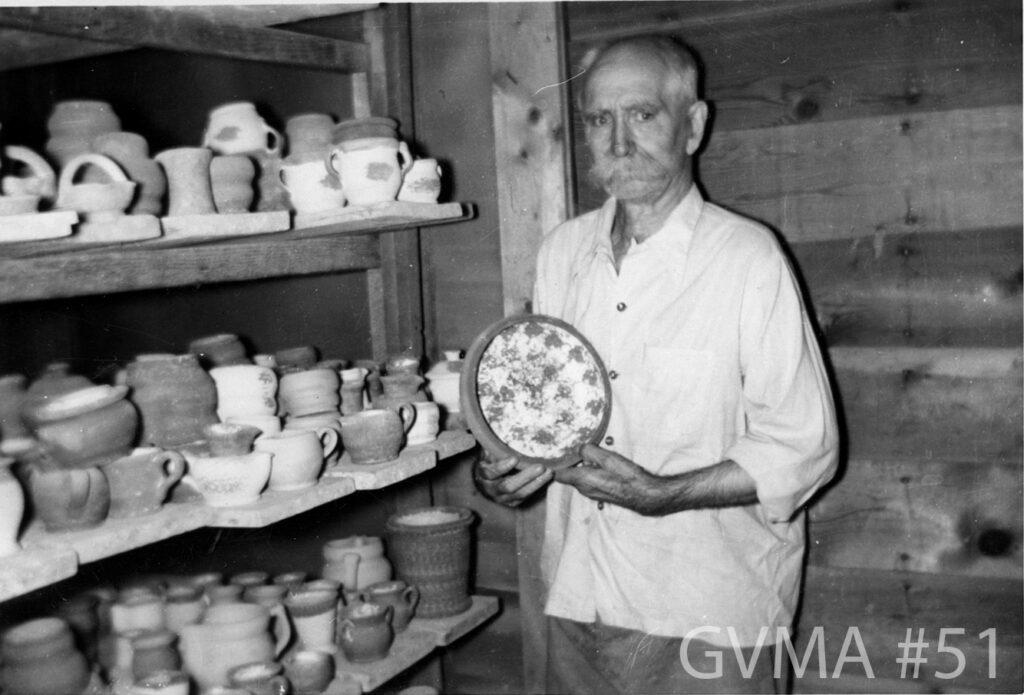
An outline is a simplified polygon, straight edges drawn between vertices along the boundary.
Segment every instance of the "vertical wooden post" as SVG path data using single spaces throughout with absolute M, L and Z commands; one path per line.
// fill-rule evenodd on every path
M 544 233 L 566 218 L 570 207 L 569 169 L 567 151 L 567 90 L 565 86 L 563 24 L 559 7 L 553 3 L 498 3 L 490 6 L 490 41 L 492 61 L 492 103 L 494 118 L 504 302 L 505 315 L 531 311 L 535 257 Z M 546 687 L 546 619 L 542 611 L 547 593 L 540 576 L 539 560 L 543 534 L 545 508 L 542 501 L 516 513 L 520 600 L 523 636 L 524 684 L 526 692 L 541 693 Z

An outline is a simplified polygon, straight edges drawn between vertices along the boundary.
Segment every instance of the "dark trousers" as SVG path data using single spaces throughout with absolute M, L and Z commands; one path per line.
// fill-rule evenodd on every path
M 599 623 L 587 624 L 556 618 L 549 618 L 547 684 L 546 692 L 550 695 L 597 695 L 625 693 L 633 695 L 670 695 L 694 693 L 776 693 L 776 686 L 773 677 L 773 648 L 769 645 L 763 646 L 748 676 L 744 676 L 732 647 L 718 647 L 695 639 L 688 642 L 686 650 L 690 673 L 683 665 L 681 655 L 682 639 L 656 636 Z M 745 663 L 749 665 L 754 649 L 741 649 Z

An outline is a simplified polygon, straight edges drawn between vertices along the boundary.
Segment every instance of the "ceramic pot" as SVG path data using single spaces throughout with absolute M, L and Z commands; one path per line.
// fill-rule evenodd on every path
M 160 215 L 163 208 L 163 199 L 167 192 L 167 180 L 162 168 L 150 155 L 148 144 L 144 137 L 136 133 L 119 131 L 102 134 L 93 139 L 92 148 L 95 152 L 109 157 L 123 169 L 129 179 L 136 183 L 136 196 L 126 211 L 130 214 L 141 214 Z
M 261 434 L 261 430 L 256 427 L 234 423 L 213 423 L 204 427 L 204 433 L 208 443 L 209 451 L 212 456 L 235 456 L 248 454 L 253 451 L 254 440 Z
M 2 676 L 5 692 L 21 695 L 66 695 L 84 692 L 90 681 L 90 671 L 84 656 L 75 648 L 72 633 L 66 622 L 56 617 L 44 617 L 22 623 L 6 631 L 0 641 L 0 660 L 3 664 Z
M 289 417 L 286 421 L 283 432 L 299 430 L 313 430 L 321 441 L 327 441 L 332 438 L 328 430 L 332 430 L 337 436 L 338 444 L 326 454 L 325 461 L 328 467 L 337 464 L 341 457 L 343 448 L 341 442 L 341 415 L 336 413 L 327 413 L 296 417 Z
M 284 603 L 298 638 L 298 648 L 328 652 L 333 652 L 337 622 L 338 600 L 336 593 L 328 591 L 315 591 L 301 590 L 285 597 Z
M 126 398 L 128 388 L 124 386 L 95 385 L 55 397 L 33 411 L 34 433 L 50 459 L 63 468 L 86 468 L 105 464 L 130 453 L 138 431 L 139 415 L 134 407 Z
M 121 123 L 110 104 L 104 101 L 90 100 L 64 100 L 56 103 L 47 121 L 49 137 L 43 149 L 61 169 L 76 156 L 90 152 L 93 140 L 99 135 L 121 130 Z
M 273 436 L 279 434 L 282 430 L 282 426 L 280 418 L 274 415 L 230 415 L 224 418 L 225 422 L 251 426 L 260 430 L 260 436 Z
M 403 176 L 402 184 L 397 196 L 400 201 L 424 203 L 432 204 L 437 202 L 441 191 L 441 168 L 436 159 L 425 158 L 415 160 Z
M 283 146 L 283 140 L 279 132 L 268 125 L 258 113 L 255 105 L 249 102 L 233 102 L 218 106 L 210 111 L 202 145 L 219 154 L 227 155 L 253 153 L 280 154 Z
M 114 633 L 127 633 L 131 631 L 154 631 L 166 629 L 164 602 L 163 596 L 150 589 L 138 587 L 137 588 L 122 590 L 110 607 L 111 627 Z
M 349 452 L 353 465 L 369 465 L 394 460 L 399 454 L 406 434 L 414 423 L 415 411 L 409 403 L 402 403 L 396 410 L 376 408 L 341 417 L 341 429 L 343 448 Z
M 167 628 L 175 633 L 179 633 L 184 626 L 200 622 L 206 610 L 207 605 L 202 587 L 191 584 L 182 583 L 169 586 L 164 597 L 164 621 Z
M 20 550 L 20 545 L 17 541 L 23 516 L 25 504 L 24 492 L 18 480 L 11 472 L 10 467 L 14 462 L 14 458 L 0 457 L 0 557 L 11 555 Z
M 285 674 L 291 683 L 295 695 L 318 695 L 324 692 L 331 683 L 335 675 L 335 664 L 333 655 L 325 652 L 310 650 L 299 650 L 292 653 L 285 661 L 283 665 Z
M 384 546 L 382 538 L 374 536 L 356 536 L 331 540 L 324 544 L 322 551 L 324 559 L 324 565 L 321 573 L 322 577 L 340 582 L 344 587 L 361 590 L 371 585 L 391 579 L 392 573 L 392 566 L 384 552 Z
M 366 394 L 365 382 L 361 380 L 357 382 L 347 382 L 343 381 L 340 390 L 340 411 L 342 415 L 349 415 L 363 411 Z
M 215 384 L 217 396 L 217 416 L 224 421 L 234 417 L 259 416 L 273 416 L 277 411 L 278 378 L 272 369 L 263 366 L 239 364 L 212 368 L 209 373 Z
M 347 607 L 343 612 L 339 627 L 339 645 L 346 658 L 352 663 L 364 663 L 386 658 L 394 638 L 394 634 L 391 623 L 394 608 L 370 603 L 364 603 Z
M 282 164 L 282 159 L 279 154 L 268 154 L 260 152 L 252 155 L 257 168 L 256 187 L 256 211 L 277 211 L 288 210 L 288 192 L 283 186 L 280 179 L 280 171 Z
M 371 402 L 384 391 L 380 380 L 381 374 L 381 369 L 379 364 L 372 360 L 356 360 L 353 366 L 359 368 L 366 369 L 366 374 L 365 379 L 368 397 Z
M 335 126 L 332 135 L 332 142 L 336 144 L 346 141 L 370 138 L 398 138 L 398 122 L 388 117 L 373 116 L 344 120 Z
M 216 507 L 229 507 L 250 504 L 257 501 L 269 478 L 272 455 L 266 452 L 257 451 L 243 455 L 225 456 L 192 456 L 185 452 L 188 463 L 188 474 L 208 505 Z
M 87 222 L 101 222 L 108 223 L 117 220 L 130 205 L 135 195 L 136 183 L 129 181 L 123 170 L 110 158 L 99 154 L 87 153 L 76 156 L 66 163 L 62 170 L 58 181 L 56 208 L 76 211 Z M 94 166 L 105 174 L 106 182 L 75 182 L 76 177 L 86 166 Z
M 233 334 L 223 333 L 197 338 L 189 342 L 189 352 L 197 355 L 203 367 L 209 369 L 226 366 L 252 364 L 246 354 L 246 348 L 238 336 Z
M 310 214 L 340 209 L 345 205 L 346 199 L 345 194 L 337 174 L 329 170 L 325 164 L 323 152 L 310 152 L 290 155 L 283 160 L 279 173 L 282 185 L 288 193 L 290 208 L 299 214 Z
M 204 426 L 217 422 L 217 392 L 213 379 L 200 365 L 194 354 L 173 355 L 138 355 L 134 362 L 128 364 L 126 374 L 127 383 L 131 388 L 130 398 L 140 412 L 141 430 L 139 441 L 141 445 L 172 449 L 204 439 Z
M 337 413 L 340 405 L 340 379 L 336 371 L 323 368 L 315 368 L 307 370 L 290 372 L 282 375 L 279 381 L 278 395 L 281 408 L 286 415 L 298 417 L 322 413 Z
M 184 457 L 176 451 L 167 451 L 154 447 L 135 448 L 130 455 L 119 458 L 102 466 L 110 488 L 111 503 L 109 514 L 110 518 L 122 518 L 150 514 L 161 508 L 171 487 L 179 481 L 186 471 Z
M 4 146 L 3 153 L 5 158 L 25 170 L 23 175 L 8 175 L 0 178 L 0 190 L 5 195 L 11 196 L 18 195 L 31 195 L 36 196 L 47 205 L 52 204 L 56 196 L 57 182 L 56 174 L 48 162 L 32 150 L 26 147 L 14 145 Z
M 307 345 L 300 345 L 279 350 L 274 353 L 274 357 L 276 361 L 278 368 L 285 372 L 297 370 L 304 370 L 313 368 L 318 360 L 318 352 L 315 347 Z
M 249 211 L 255 198 L 254 182 L 256 174 L 256 165 L 248 156 L 240 154 L 218 155 L 212 158 L 210 171 L 212 191 L 217 213 L 245 213 Z
M 420 597 L 417 587 L 409 586 L 402 580 L 392 580 L 369 585 L 363 592 L 367 602 L 383 605 L 392 606 L 393 610 L 392 626 L 396 633 L 404 631 L 413 617 Z
M 406 439 L 407 445 L 412 446 L 426 444 L 436 440 L 440 427 L 440 410 L 437 404 L 429 401 L 420 401 L 411 404 L 415 411 L 415 418 L 412 426 L 408 431 Z
M 288 645 L 292 637 L 290 625 L 282 608 L 270 610 L 262 606 L 246 603 L 210 606 L 202 623 L 185 626 L 181 631 L 180 647 L 186 671 L 190 673 L 201 689 L 229 683 L 229 673 L 233 668 L 245 664 L 276 659 Z M 271 616 L 275 632 L 271 633 Z
M 395 200 L 402 182 L 402 177 L 411 165 L 412 159 L 406 143 L 392 138 L 379 137 L 340 141 L 335 144 L 327 159 L 328 168 L 338 176 L 349 204 L 356 206 Z
M 420 600 L 416 615 L 425 618 L 444 617 L 460 613 L 470 608 L 471 600 L 468 592 L 470 561 L 470 525 L 473 520 L 473 511 L 460 507 L 426 507 L 392 515 L 386 522 L 388 546 L 397 574 L 420 591 Z
M 62 362 L 53 362 L 46 365 L 42 372 L 31 382 L 26 392 L 22 406 L 21 415 L 23 421 L 31 429 L 36 424 L 35 411 L 57 396 L 97 385 L 84 376 L 71 373 L 69 364 Z
M 164 671 L 172 671 L 180 669 L 182 664 L 180 655 L 176 647 L 177 636 L 174 632 L 167 629 L 143 632 L 132 638 L 131 643 L 132 651 L 131 670 L 135 680 L 144 678 L 155 672 Z
M 422 389 L 426 381 L 424 377 L 415 374 L 401 373 L 394 373 L 390 372 L 379 377 L 383 389 L 381 394 L 372 401 L 375 408 L 396 408 L 401 404 L 428 401 L 426 394 Z
M 270 490 L 291 491 L 305 489 L 315 485 L 322 471 L 327 458 L 335 452 L 339 443 L 339 436 L 336 430 L 329 428 L 318 430 L 306 430 L 296 429 L 284 431 L 277 435 L 260 437 L 254 444 L 256 451 L 265 451 L 272 454 L 271 472 L 268 486 Z
M 180 147 L 162 151 L 154 157 L 163 169 L 168 182 L 168 216 L 174 216 L 216 213 L 211 184 L 210 169 L 213 152 L 205 147 Z
M 283 666 L 273 661 L 262 661 L 243 665 L 233 668 L 229 673 L 229 681 L 232 686 L 242 688 L 252 695 L 286 695 L 290 690 L 288 681 L 283 674 Z
M 335 125 L 334 120 L 328 113 L 307 113 L 290 116 L 285 123 L 285 131 L 287 147 L 290 156 L 298 154 L 313 153 L 317 154 L 321 160 L 330 147 L 332 135 Z

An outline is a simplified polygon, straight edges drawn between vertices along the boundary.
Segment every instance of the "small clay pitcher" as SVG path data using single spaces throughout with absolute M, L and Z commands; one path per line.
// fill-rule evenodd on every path
M 29 475 L 29 489 L 35 512 L 42 520 L 47 532 L 56 532 L 94 527 L 100 524 L 107 516 L 110 503 L 110 493 L 107 479 L 98 467 L 63 470 L 42 471 L 33 466 Z
M 340 181 L 335 173 L 327 169 L 322 152 L 309 152 L 304 154 L 291 154 L 283 160 L 279 173 L 282 185 L 288 192 L 290 207 L 298 214 L 309 214 L 341 209 L 347 201 Z
M 324 467 L 324 462 L 335 450 L 339 443 L 339 436 L 336 430 L 328 427 L 318 431 L 310 430 L 286 430 L 277 435 L 259 437 L 255 444 L 255 450 L 270 452 L 273 456 L 270 478 L 268 485 L 271 490 L 290 491 L 305 489 L 315 485 Z
M 322 549 L 324 560 L 322 576 L 342 583 L 345 588 L 361 590 L 371 585 L 392 579 L 392 566 L 384 552 L 384 546 L 382 538 L 375 536 L 364 536 L 358 535 L 326 542 Z
M 390 580 L 392 581 L 379 582 L 366 587 L 364 594 L 367 602 L 383 605 L 392 606 L 394 611 L 392 622 L 392 626 L 396 633 L 404 631 L 414 615 L 416 606 L 420 597 L 417 587 L 409 586 L 402 580 Z
M 283 146 L 283 139 L 278 131 L 268 125 L 258 113 L 254 104 L 250 102 L 233 102 L 218 106 L 210 111 L 207 125 L 202 144 L 219 154 L 245 154 L 249 153 L 280 154 Z
M 347 659 L 354 663 L 365 663 L 385 658 L 395 637 L 391 624 L 394 608 L 371 603 L 363 603 L 347 607 L 343 612 L 339 627 L 338 641 L 342 651 Z
M 344 449 L 349 453 L 353 464 L 360 465 L 370 465 L 393 460 L 398 457 L 406 434 L 412 426 L 415 418 L 415 410 L 409 403 L 402 403 L 396 410 L 376 408 L 341 417 L 341 432 Z
M 155 160 L 162 166 L 168 181 L 169 196 L 167 216 L 174 216 L 216 213 L 210 174 L 210 168 L 213 152 L 205 147 L 180 147 L 162 151 L 155 156 Z
M 232 669 L 229 673 L 229 681 L 232 686 L 242 688 L 253 695 L 286 695 L 289 691 L 289 682 L 283 674 L 283 665 L 274 661 L 260 661 L 239 666 Z
M 179 481 L 185 472 L 185 461 L 182 455 L 175 451 L 167 451 L 154 447 L 141 447 L 133 450 L 131 454 L 104 465 L 102 469 L 108 480 L 111 495 L 110 518 L 121 518 L 138 516 L 156 512 L 162 505 L 171 487 Z
M 397 196 L 399 201 L 433 204 L 437 202 L 441 191 L 441 168 L 436 159 L 425 158 L 415 160 L 403 176 L 402 184 Z

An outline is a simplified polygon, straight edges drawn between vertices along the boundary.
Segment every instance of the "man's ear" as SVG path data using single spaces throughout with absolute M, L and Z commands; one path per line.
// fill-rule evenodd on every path
M 687 115 L 689 122 L 689 134 L 686 143 L 686 154 L 693 155 L 700 146 L 704 136 L 705 126 L 707 122 L 708 112 L 708 106 L 706 102 L 702 100 L 698 100 L 691 105 L 688 111 Z

